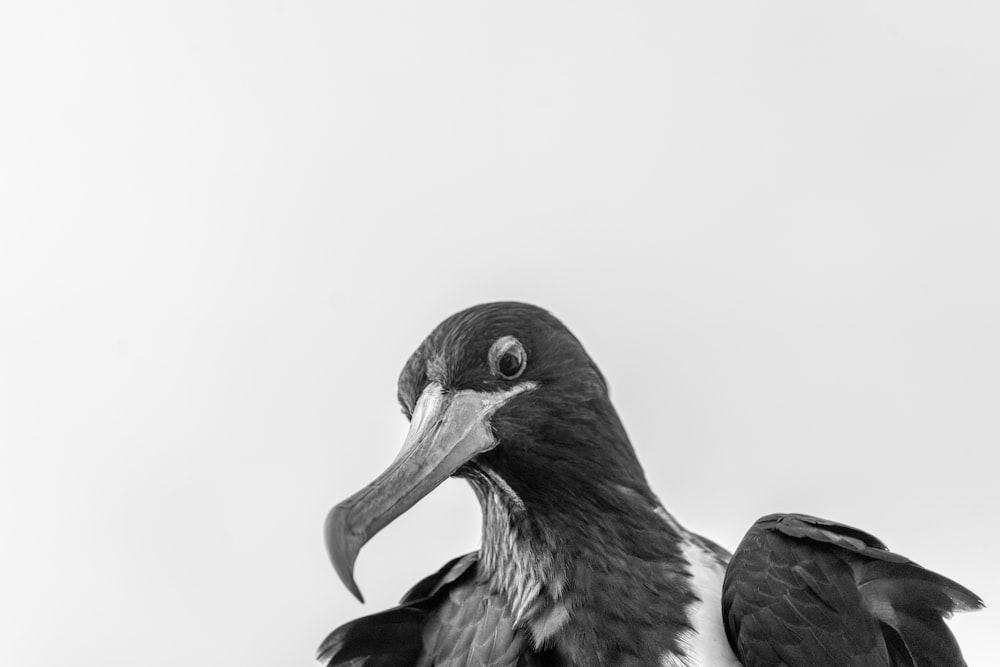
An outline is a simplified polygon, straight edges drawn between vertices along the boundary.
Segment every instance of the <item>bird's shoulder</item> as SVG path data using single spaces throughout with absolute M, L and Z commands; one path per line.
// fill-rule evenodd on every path
M 943 621 L 955 611 L 976 609 L 982 604 L 971 591 L 888 550 L 878 538 L 850 526 L 801 514 L 774 514 L 759 519 L 742 540 L 728 566 L 722 590 L 723 617 L 728 640 L 745 664 L 813 664 L 893 665 L 930 660 L 930 664 L 964 665 L 957 643 Z

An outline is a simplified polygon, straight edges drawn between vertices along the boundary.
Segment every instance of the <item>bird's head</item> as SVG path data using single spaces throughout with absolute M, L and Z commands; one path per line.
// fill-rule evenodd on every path
M 565 515 L 577 506 L 586 517 L 625 494 L 655 502 L 619 420 L 609 400 L 607 385 L 599 369 L 570 331 L 548 312 L 527 304 L 504 302 L 479 305 L 455 314 L 440 324 L 413 353 L 400 375 L 398 398 L 411 425 L 397 458 L 377 479 L 329 511 L 325 529 L 327 547 L 338 576 L 357 598 L 363 599 L 353 579 L 353 565 L 360 548 L 374 535 L 450 476 L 466 476 L 508 498 L 518 510 L 534 517 Z

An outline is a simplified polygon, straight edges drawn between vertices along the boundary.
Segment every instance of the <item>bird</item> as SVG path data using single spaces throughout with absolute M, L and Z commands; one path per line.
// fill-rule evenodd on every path
M 400 452 L 380 476 L 329 511 L 323 531 L 332 566 L 347 589 L 364 602 L 352 572 L 360 549 L 372 537 L 450 476 L 468 480 L 483 512 L 480 549 L 454 559 L 407 591 L 398 606 L 342 624 L 321 643 L 317 657 L 329 666 L 580 666 L 756 667 L 767 665 L 965 665 L 961 650 L 944 621 L 954 612 L 980 609 L 984 602 L 967 588 L 888 549 L 879 539 L 857 528 L 804 514 L 771 514 L 755 522 L 733 553 L 681 525 L 654 494 L 611 400 L 607 380 L 577 338 L 547 310 L 517 301 L 476 304 L 447 318 L 430 333 L 407 361 L 398 379 L 398 400 L 410 424 Z

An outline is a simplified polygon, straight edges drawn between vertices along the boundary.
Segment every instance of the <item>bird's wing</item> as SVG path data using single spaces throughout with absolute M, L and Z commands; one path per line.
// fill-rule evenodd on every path
M 747 667 L 762 665 L 918 665 L 965 665 L 959 647 L 943 620 L 954 612 L 979 609 L 983 602 L 971 591 L 888 550 L 880 540 L 858 529 L 805 515 L 775 513 L 757 521 L 737 549 L 727 569 L 722 596 L 726 634 L 734 650 Z
M 487 584 L 477 580 L 477 554 L 471 553 L 453 560 L 436 573 L 422 580 L 405 595 L 398 607 L 357 619 L 342 626 L 329 635 L 319 648 L 319 660 L 328 662 L 328 666 L 373 667 L 488 665 L 500 667 L 524 667 L 544 664 L 546 655 L 532 651 L 526 634 L 514 628 L 513 619 L 499 595 L 490 591 Z

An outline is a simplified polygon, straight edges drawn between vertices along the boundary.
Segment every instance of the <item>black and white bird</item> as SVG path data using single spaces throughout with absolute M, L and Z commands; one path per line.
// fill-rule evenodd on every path
M 890 551 L 878 539 L 855 528 L 805 515 L 775 514 L 757 520 L 733 554 L 683 527 L 662 505 L 650 487 L 612 403 L 604 376 L 573 334 L 550 313 L 530 305 L 509 302 L 478 305 L 445 319 L 421 344 L 401 372 L 398 397 L 411 424 L 401 451 L 382 476 L 331 510 L 325 526 L 327 548 L 340 579 L 361 600 L 352 569 L 361 546 L 451 475 L 469 480 L 482 508 L 482 543 L 478 551 L 457 558 L 414 586 L 396 608 L 349 622 L 333 632 L 320 646 L 320 658 L 332 665 L 634 666 L 964 665 L 961 650 L 943 620 L 955 612 L 980 608 L 983 602 L 969 590 Z

